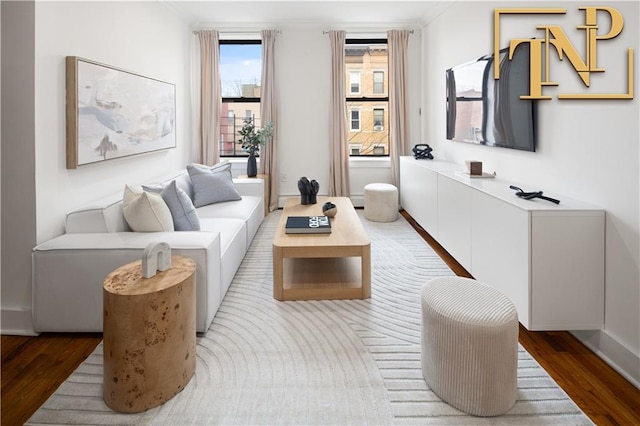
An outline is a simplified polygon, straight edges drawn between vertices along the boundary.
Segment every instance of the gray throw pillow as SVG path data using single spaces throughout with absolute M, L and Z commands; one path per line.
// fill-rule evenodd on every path
M 167 205 L 171 213 L 175 231 L 200 231 L 200 222 L 195 208 L 191 200 L 185 191 L 178 187 L 175 180 L 174 180 L 164 187 L 148 186 L 143 186 L 143 189 L 148 192 L 159 193 Z
M 228 160 L 224 159 L 226 160 L 222 160 L 214 165 L 210 166 L 209 166 L 202 164 L 196 163 L 192 163 L 189 165 L 195 168 L 206 170 L 213 171 L 215 171 L 214 172 L 222 169 L 225 170 L 230 170 L 231 166 L 231 164 Z
M 193 164 L 187 165 L 187 170 L 191 179 L 193 187 L 193 203 L 195 207 L 199 207 L 215 203 L 240 200 L 242 198 L 233 183 L 231 172 L 231 163 L 225 163 L 227 164 L 217 165 L 212 168 L 200 165 Z

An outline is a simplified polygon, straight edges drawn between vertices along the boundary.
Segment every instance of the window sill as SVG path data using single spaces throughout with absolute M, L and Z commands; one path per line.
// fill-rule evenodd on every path
M 249 157 L 224 157 L 220 159 L 222 160 L 226 160 L 230 163 L 235 164 L 246 164 L 247 162 L 247 158 Z M 258 157 L 256 159 L 259 163 L 259 157 Z
M 363 156 L 359 157 L 350 157 L 349 162 L 350 168 L 390 168 L 391 166 L 390 157 L 386 156 L 376 156 L 366 157 Z

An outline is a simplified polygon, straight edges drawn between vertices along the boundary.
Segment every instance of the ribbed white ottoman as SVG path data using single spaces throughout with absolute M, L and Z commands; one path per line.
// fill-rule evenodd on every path
M 398 190 L 394 185 L 383 183 L 371 183 L 364 186 L 364 217 L 370 221 L 381 222 L 392 222 L 397 220 L 398 210 Z
M 457 277 L 440 277 L 425 284 L 421 292 L 422 313 L 422 373 L 429 387 L 443 400 L 455 408 L 475 416 L 495 416 L 507 412 L 515 403 L 517 387 L 518 320 L 515 305 L 499 291 L 472 279 Z

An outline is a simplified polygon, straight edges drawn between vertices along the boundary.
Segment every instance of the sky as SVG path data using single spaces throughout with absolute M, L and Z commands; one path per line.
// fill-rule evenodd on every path
M 220 67 L 222 94 L 223 97 L 232 96 L 239 96 L 238 89 L 243 84 L 256 84 L 260 85 L 261 79 L 262 53 L 262 45 L 220 45 L 220 46 Z

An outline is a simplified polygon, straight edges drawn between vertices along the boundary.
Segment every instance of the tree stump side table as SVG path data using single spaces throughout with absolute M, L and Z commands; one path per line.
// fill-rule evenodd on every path
M 106 277 L 103 284 L 104 323 L 103 330 L 104 350 L 103 395 L 105 403 L 115 411 L 131 413 L 143 411 L 158 406 L 172 398 L 186 386 L 195 372 L 196 358 L 195 348 L 196 340 L 195 317 L 196 306 L 195 293 L 195 260 L 180 256 L 172 256 L 171 268 L 150 278 L 144 278 L 141 274 L 141 261 L 132 262 L 117 269 Z

